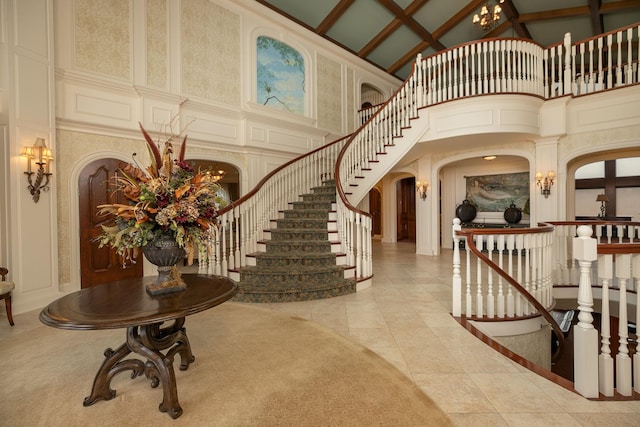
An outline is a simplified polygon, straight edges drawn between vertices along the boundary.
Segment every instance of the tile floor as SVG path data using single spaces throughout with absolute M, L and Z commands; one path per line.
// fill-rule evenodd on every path
M 394 244 L 374 242 L 374 279 L 371 287 L 355 294 L 316 301 L 256 305 L 299 316 L 321 324 L 357 341 L 379 354 L 407 375 L 447 413 L 456 426 L 606 426 L 640 426 L 640 401 L 614 402 L 589 401 L 535 374 L 496 352 L 471 335 L 450 316 L 451 298 L 451 251 L 445 251 L 438 257 L 415 255 L 415 244 L 403 243 Z M 17 325 L 12 328 L 7 325 L 0 326 L 0 346 L 3 338 L 41 326 L 35 311 L 14 316 Z
M 374 277 L 372 287 L 357 293 L 325 300 L 258 305 L 296 315 L 321 324 L 357 341 L 379 354 L 407 375 L 446 412 L 457 426 L 640 426 L 640 401 L 622 402 L 599 402 L 587 400 L 535 374 L 493 350 L 471 335 L 451 317 L 451 251 L 445 251 L 438 257 L 415 255 L 415 244 L 405 243 L 397 244 L 374 242 Z

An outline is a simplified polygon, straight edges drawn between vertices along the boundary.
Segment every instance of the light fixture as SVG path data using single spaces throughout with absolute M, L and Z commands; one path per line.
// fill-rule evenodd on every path
M 27 157 L 27 171 L 23 173 L 27 175 L 29 184 L 28 188 L 35 204 L 39 201 L 40 193 L 49 189 L 49 181 L 52 174 L 50 171 L 50 162 L 53 158 L 51 150 L 46 145 L 44 138 L 36 138 L 34 145 L 30 147 L 24 147 L 21 156 Z M 38 167 L 36 172 L 32 172 L 32 162 L 35 158 L 35 163 Z M 34 173 L 36 175 L 34 181 L 33 177 Z
M 429 185 L 427 181 L 416 181 L 416 190 L 419 195 L 422 201 L 426 200 L 427 196 L 427 192 L 429 187 Z
M 547 199 L 550 194 L 550 190 L 554 183 L 555 179 L 555 172 L 550 170 L 544 178 L 541 172 L 536 173 L 536 184 L 541 188 L 541 193 Z
M 598 194 L 596 198 L 596 202 L 601 202 L 600 211 L 599 217 L 602 219 L 606 219 L 606 202 L 608 202 L 608 197 L 604 194 Z
M 475 14 L 472 19 L 473 24 L 477 25 L 484 31 L 488 31 L 493 28 L 498 26 L 499 22 L 501 18 L 500 14 L 502 11 L 501 5 L 505 0 L 498 0 L 492 7 L 490 2 L 485 3 L 482 7 L 479 13 Z
M 498 157 L 495 155 L 486 155 L 488 156 L 484 156 L 483 159 L 489 161 L 496 159 Z
M 224 176 L 225 175 L 225 171 L 223 170 L 220 170 L 213 172 L 211 176 L 213 181 L 216 182 L 220 181 Z

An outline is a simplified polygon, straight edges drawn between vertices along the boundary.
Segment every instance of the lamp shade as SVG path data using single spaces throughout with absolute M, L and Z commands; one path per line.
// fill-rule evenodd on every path
M 608 202 L 608 197 L 604 194 L 598 194 L 596 200 L 598 202 Z

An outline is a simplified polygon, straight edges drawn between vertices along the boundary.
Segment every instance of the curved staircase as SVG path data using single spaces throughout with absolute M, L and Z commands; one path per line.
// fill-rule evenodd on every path
M 274 227 L 265 231 L 265 240 L 258 242 L 258 252 L 248 255 L 248 262 L 253 264 L 239 269 L 239 291 L 233 299 L 244 302 L 284 302 L 321 299 L 356 292 L 356 283 L 353 268 L 345 265 L 346 256 L 337 252 L 340 247 L 337 237 L 335 214 L 336 188 L 334 180 L 324 181 L 322 186 L 311 189 L 312 193 L 300 195 L 301 201 L 290 202 L 291 209 L 280 212 L 281 217 L 271 221 Z

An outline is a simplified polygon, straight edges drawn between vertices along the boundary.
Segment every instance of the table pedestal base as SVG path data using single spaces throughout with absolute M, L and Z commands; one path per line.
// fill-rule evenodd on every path
M 110 383 L 114 376 L 123 371 L 132 370 L 131 379 L 143 374 L 151 381 L 151 387 L 156 388 L 161 382 L 163 389 L 163 400 L 159 407 L 160 412 L 168 412 L 171 417 L 175 419 L 182 414 L 182 409 L 179 404 L 174 370 L 173 365 L 174 355 L 179 354 L 181 358 L 180 370 L 187 370 L 194 359 L 184 326 L 185 317 L 175 319 L 173 324 L 161 329 L 162 322 L 149 325 L 128 327 L 126 335 L 126 342 L 114 350 L 107 348 L 104 353 L 105 358 L 95 377 L 90 395 L 84 399 L 83 406 L 89 406 L 100 400 L 110 400 L 116 396 L 116 391 L 111 389 Z M 146 362 L 136 359 L 123 359 L 132 352 L 136 353 L 146 358 Z M 160 351 L 170 349 L 164 354 Z

